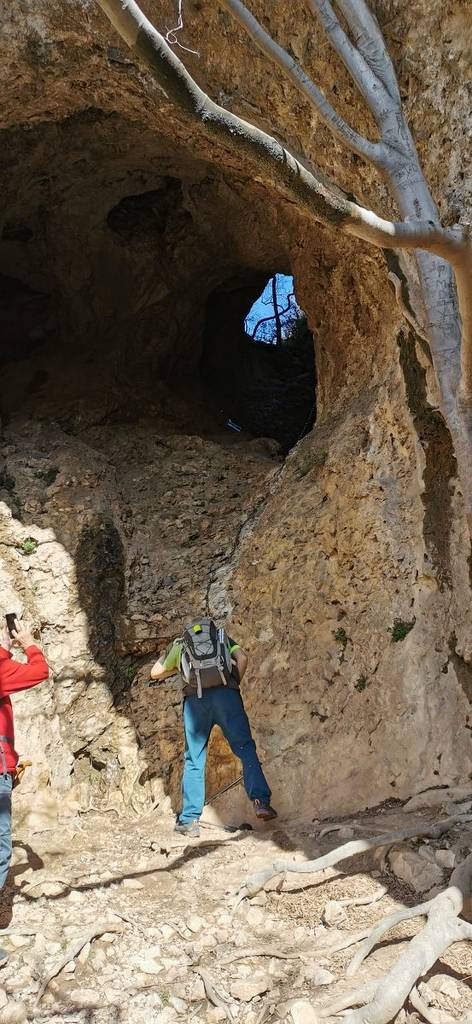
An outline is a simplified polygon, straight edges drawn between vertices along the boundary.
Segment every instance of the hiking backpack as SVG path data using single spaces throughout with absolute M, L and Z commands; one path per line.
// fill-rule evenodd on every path
M 232 674 L 232 662 L 230 648 L 230 643 L 225 630 L 217 627 L 214 621 L 209 618 L 202 618 L 189 623 L 185 628 L 182 639 L 182 649 L 180 669 L 186 685 L 195 686 L 197 694 L 201 699 L 203 689 L 228 684 Z

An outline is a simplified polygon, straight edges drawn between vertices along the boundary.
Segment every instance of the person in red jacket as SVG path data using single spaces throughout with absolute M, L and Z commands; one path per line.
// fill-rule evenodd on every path
M 18 760 L 18 755 L 15 750 L 15 743 L 13 709 L 10 695 L 35 686 L 48 678 L 49 668 L 43 654 L 36 644 L 32 635 L 22 624 L 15 620 L 16 627 L 13 631 L 13 642 L 23 649 L 27 658 L 27 663 L 15 661 L 11 653 L 12 642 L 6 624 L 3 630 L 3 637 L 0 647 L 0 891 L 4 888 L 7 879 L 12 853 L 11 817 L 11 798 L 14 774 Z M 7 957 L 5 952 L 0 949 L 0 966 L 6 963 Z

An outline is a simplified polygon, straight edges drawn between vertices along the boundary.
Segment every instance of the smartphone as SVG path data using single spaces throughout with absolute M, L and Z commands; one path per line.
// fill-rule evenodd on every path
M 13 639 L 13 632 L 16 628 L 15 624 L 17 619 L 17 613 L 6 613 L 5 617 L 10 638 Z

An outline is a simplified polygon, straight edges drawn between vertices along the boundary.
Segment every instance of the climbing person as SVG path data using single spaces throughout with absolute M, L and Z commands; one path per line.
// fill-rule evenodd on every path
M 13 710 L 10 695 L 35 686 L 48 678 L 49 668 L 43 654 L 36 644 L 31 632 L 15 618 L 11 631 L 4 625 L 2 638 L 0 642 L 0 891 L 4 889 L 7 880 L 12 854 L 11 799 L 16 777 L 18 761 L 15 745 Z M 11 651 L 12 643 L 24 650 L 27 659 L 26 663 L 14 660 Z M 0 967 L 6 963 L 8 958 L 4 950 L 0 948 Z
M 191 837 L 199 837 L 199 821 L 205 802 L 205 766 L 208 743 L 213 726 L 217 724 L 221 729 L 233 752 L 242 761 L 244 785 L 257 818 L 268 821 L 278 816 L 270 804 L 271 792 L 262 770 L 239 689 L 240 683 L 247 669 L 248 655 L 232 638 L 210 618 L 204 617 L 192 621 L 186 626 L 181 637 L 175 639 L 151 670 L 151 679 L 161 681 L 180 672 L 184 686 L 183 718 L 185 741 L 184 767 L 182 785 L 182 809 L 176 821 L 175 830 Z

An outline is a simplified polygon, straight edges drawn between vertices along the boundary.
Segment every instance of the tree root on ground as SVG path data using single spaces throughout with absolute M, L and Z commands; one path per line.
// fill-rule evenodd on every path
M 353 840 L 312 861 L 301 862 L 291 861 L 276 861 L 269 867 L 247 878 L 237 894 L 239 902 L 246 898 L 251 898 L 261 891 L 268 882 L 278 875 L 289 872 L 313 874 L 335 865 L 358 854 L 375 850 L 383 846 L 393 845 L 406 839 L 424 836 L 431 838 L 438 838 L 458 823 L 464 823 L 472 819 L 469 815 L 455 815 L 429 825 L 419 825 L 405 829 L 364 840 Z
M 381 939 L 384 934 L 392 929 L 398 924 L 412 919 L 419 916 L 426 916 L 431 905 L 432 901 L 427 902 L 392 914 L 385 918 L 376 925 L 362 943 L 352 960 L 347 970 L 347 976 L 351 976 L 355 974 L 364 960 L 373 948 Z
M 369 1001 L 375 993 L 376 988 L 378 984 L 378 978 L 365 983 L 359 988 L 341 996 L 333 1002 L 327 1005 L 317 1009 L 318 1015 L 323 1018 L 333 1016 L 345 1010 L 353 1007 L 362 1005 Z
M 196 967 L 194 969 L 202 979 L 207 999 L 216 1007 L 224 1012 L 228 1021 L 233 1024 L 235 1018 L 229 1002 L 217 989 L 208 971 L 204 968 Z
M 342 898 L 335 901 L 343 907 L 362 906 L 370 906 L 375 903 L 378 902 L 387 894 L 388 890 L 387 886 L 382 886 L 375 893 L 360 897 L 348 898 Z
M 472 940 L 472 925 L 458 916 L 463 912 L 469 913 L 472 890 L 472 854 L 469 854 L 460 866 L 453 871 L 448 888 L 426 903 L 407 912 L 408 917 L 427 915 L 427 921 L 424 927 L 409 943 L 407 947 L 400 955 L 392 969 L 380 980 L 371 1001 L 346 1018 L 346 1024 L 388 1024 L 402 1007 L 421 977 L 431 969 L 439 957 L 456 941 Z M 398 915 L 392 915 L 375 929 L 361 955 L 355 958 L 356 966 L 363 960 L 372 947 L 372 936 L 383 934 L 391 927 L 394 918 L 398 919 Z
M 124 927 L 115 920 L 107 920 L 105 919 L 98 922 L 90 927 L 70 943 L 62 957 L 56 963 L 54 967 L 45 974 L 41 982 L 37 997 L 37 1004 L 40 1002 L 49 984 L 60 972 L 69 963 L 75 959 L 86 945 L 94 939 L 108 932 L 121 932 Z
M 323 941 L 323 938 L 315 943 L 316 952 L 324 956 L 331 955 L 337 952 L 344 950 L 368 937 L 371 931 L 371 927 L 366 927 L 350 933 L 345 933 L 328 942 Z
M 351 939 L 342 937 L 341 948 L 345 948 L 354 941 L 364 940 L 348 969 L 348 975 L 354 974 L 363 961 L 382 937 L 400 922 L 423 916 L 427 918 L 426 924 L 410 941 L 390 970 L 374 983 L 370 983 L 327 1007 L 318 1010 L 324 1017 L 342 1012 L 349 1007 L 358 1006 L 353 1012 L 344 1017 L 344 1024 L 390 1024 L 404 1005 L 409 996 L 424 1004 L 416 988 L 417 981 L 426 974 L 453 943 L 472 939 L 472 925 L 458 915 L 470 916 L 472 909 L 472 852 L 452 873 L 448 888 L 432 899 L 416 906 L 391 914 L 373 928 L 356 933 Z M 428 826 L 421 825 L 370 839 L 352 841 L 311 862 L 277 861 L 268 868 L 248 878 L 239 892 L 238 901 L 256 894 L 275 876 L 287 872 L 314 873 L 361 853 L 392 845 L 408 838 L 423 836 L 438 838 L 458 823 L 465 823 L 471 820 L 470 815 L 457 814 Z M 444 1024 L 435 1013 L 427 1008 L 431 1024 Z M 341 947 L 336 940 L 333 946 Z
M 229 965 L 240 960 L 255 957 L 260 957 L 275 958 L 287 960 L 303 959 L 299 953 L 282 951 L 274 947 L 267 947 L 242 949 L 231 954 L 218 961 L 218 966 Z

